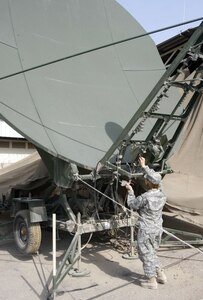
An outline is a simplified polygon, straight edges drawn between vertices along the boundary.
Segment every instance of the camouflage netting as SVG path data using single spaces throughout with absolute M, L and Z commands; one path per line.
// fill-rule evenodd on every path
M 203 111 L 203 97 L 200 93 L 200 100 L 194 108 L 191 115 L 186 124 L 184 132 L 179 147 L 170 159 L 169 163 L 174 172 L 173 174 L 167 175 L 163 179 L 165 193 L 167 194 L 167 201 L 166 208 L 171 212 L 174 217 L 184 220 L 198 226 L 203 227 L 203 117 L 202 119 Z

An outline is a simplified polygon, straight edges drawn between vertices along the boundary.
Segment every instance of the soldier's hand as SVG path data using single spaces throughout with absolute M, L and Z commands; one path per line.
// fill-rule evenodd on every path
M 123 180 L 121 182 L 121 186 L 125 186 L 127 190 L 133 190 L 131 184 L 130 186 L 130 182 Z
M 139 158 L 139 162 L 141 167 L 145 167 L 145 158 L 140 156 Z
M 121 181 L 121 186 L 126 187 L 126 185 L 130 184 L 129 183 L 128 181 L 124 180 Z

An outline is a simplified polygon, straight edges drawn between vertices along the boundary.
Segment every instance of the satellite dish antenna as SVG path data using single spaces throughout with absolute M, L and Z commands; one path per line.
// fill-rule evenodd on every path
M 148 36 L 115 45 L 109 45 L 115 42 L 146 33 L 140 25 L 130 14 L 115 1 L 111 0 L 106 1 L 100 0 L 73 1 L 69 0 L 55 1 L 7 1 L 0 2 L 0 52 L 2 58 L 0 62 L 0 107 L 1 117 L 11 126 L 37 147 L 63 160 L 74 162 L 79 166 L 89 169 L 93 169 L 119 135 L 126 124 L 164 72 L 165 69 L 153 40 Z

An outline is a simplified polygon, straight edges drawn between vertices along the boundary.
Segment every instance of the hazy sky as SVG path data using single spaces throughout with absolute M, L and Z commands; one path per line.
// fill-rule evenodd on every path
M 134 16 L 137 21 L 142 25 L 147 32 L 191 20 L 203 17 L 203 0 L 172 0 L 168 1 L 164 0 L 115 0 L 119 3 Z M 191 23 L 184 26 L 176 27 L 176 28 L 151 35 L 156 44 L 157 44 L 171 37 L 184 31 L 189 28 L 193 28 L 201 23 L 201 21 L 197 22 Z

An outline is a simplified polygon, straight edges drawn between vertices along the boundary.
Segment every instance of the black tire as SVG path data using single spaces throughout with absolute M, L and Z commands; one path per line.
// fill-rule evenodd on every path
M 24 254 L 32 254 L 37 252 L 40 246 L 41 242 L 41 228 L 39 223 L 30 223 L 29 211 L 27 210 L 22 210 L 18 212 L 17 211 L 14 222 L 14 237 L 16 245 L 19 251 Z

